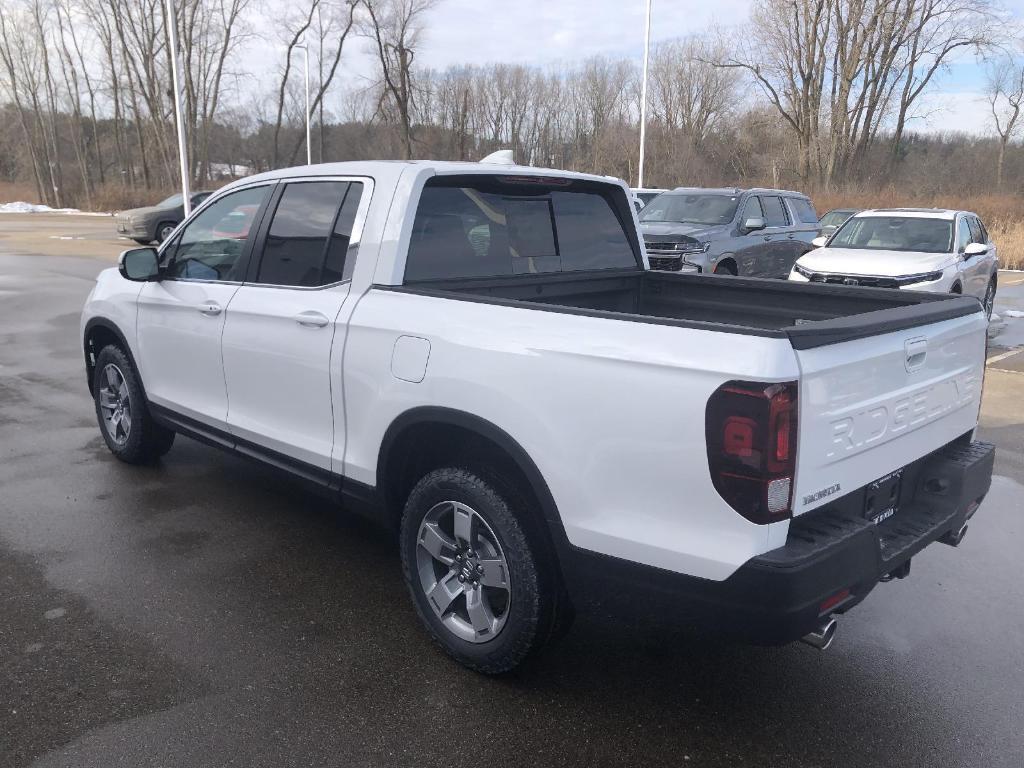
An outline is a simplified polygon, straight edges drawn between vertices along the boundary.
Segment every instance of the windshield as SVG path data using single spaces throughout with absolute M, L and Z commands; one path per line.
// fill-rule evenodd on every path
M 917 217 L 885 216 L 863 216 L 849 219 L 836 233 L 828 245 L 834 248 L 905 251 L 936 253 L 947 253 L 952 251 L 952 220 Z
M 819 224 L 822 226 L 830 226 L 837 227 L 848 219 L 856 211 L 848 210 L 834 210 L 827 213 L 820 219 Z
M 167 207 L 174 207 L 182 205 L 183 199 L 182 194 L 175 194 L 158 203 L 156 207 L 166 208 Z
M 674 222 L 713 225 L 727 224 L 731 222 L 735 214 L 739 199 L 736 195 L 713 194 L 685 194 L 663 193 L 652 200 L 644 208 L 639 218 L 644 222 Z

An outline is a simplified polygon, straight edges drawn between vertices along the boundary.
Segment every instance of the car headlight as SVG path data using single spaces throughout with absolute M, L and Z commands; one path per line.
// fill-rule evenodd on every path
M 794 270 L 799 274 L 809 280 L 812 278 L 815 273 L 811 270 L 809 270 L 802 266 L 797 262 L 794 266 Z
M 921 283 L 940 281 L 945 273 L 941 270 L 931 272 L 904 276 L 895 279 L 900 286 L 911 285 Z
M 695 257 L 708 252 L 711 246 L 711 242 L 701 242 L 681 251 L 682 255 L 682 261 L 687 264 L 700 267 L 701 263 L 690 260 Z

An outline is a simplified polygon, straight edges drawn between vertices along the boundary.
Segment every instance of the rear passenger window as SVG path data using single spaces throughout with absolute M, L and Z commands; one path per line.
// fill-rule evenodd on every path
M 362 188 L 362 184 L 337 181 L 288 183 L 284 188 L 268 230 L 256 279 L 256 283 L 285 286 L 314 287 L 338 282 L 346 278 L 350 259 L 350 239 Z
M 761 201 L 764 210 L 767 227 L 773 227 L 786 226 L 790 223 L 788 215 L 785 209 L 781 198 L 773 196 L 762 196 Z
M 524 182 L 512 177 L 451 177 L 431 179 L 423 190 L 415 216 L 405 272 L 406 281 L 623 268 L 637 268 L 638 262 L 623 225 L 622 214 L 617 212 L 609 187 L 586 182 L 554 180 L 547 183 L 533 179 Z
M 814 207 L 810 200 L 803 198 L 787 198 L 788 202 L 798 221 L 802 223 L 813 224 L 817 224 L 818 217 Z
M 989 240 L 989 235 L 982 221 L 978 217 L 976 220 L 980 230 L 981 238 L 980 242 L 987 244 Z

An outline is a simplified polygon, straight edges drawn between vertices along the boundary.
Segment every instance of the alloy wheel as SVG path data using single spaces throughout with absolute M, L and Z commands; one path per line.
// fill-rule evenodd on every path
M 432 610 L 447 630 L 462 640 L 473 643 L 483 643 L 494 639 L 506 624 L 511 604 L 511 586 L 508 564 L 500 543 L 492 528 L 480 514 L 462 502 L 446 501 L 434 505 L 423 518 L 417 534 L 416 561 L 419 584 Z
M 103 370 L 103 385 L 99 391 L 99 401 L 103 423 L 109 437 L 118 445 L 124 445 L 128 440 L 131 432 L 132 420 L 130 394 L 122 371 L 115 364 L 107 364 Z

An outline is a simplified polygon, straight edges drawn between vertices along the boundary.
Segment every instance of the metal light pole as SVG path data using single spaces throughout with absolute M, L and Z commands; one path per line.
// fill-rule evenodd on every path
M 182 94 L 183 76 L 180 64 L 174 0 L 166 0 L 165 9 L 165 24 L 167 25 L 171 59 L 176 123 L 184 213 L 187 218 L 191 211 L 190 188 L 190 175 L 186 141 Z
M 312 165 L 311 144 L 311 127 L 309 75 L 309 55 L 308 46 L 304 44 L 294 46 L 303 50 L 304 56 L 304 77 L 305 99 L 305 119 L 306 137 L 307 159 L 307 165 Z
M 640 142 L 638 176 L 638 188 L 644 188 L 644 173 L 645 151 L 647 99 L 648 69 L 649 58 L 651 15 L 652 0 L 646 0 L 646 13 L 643 69 L 642 78 L 640 122 Z

